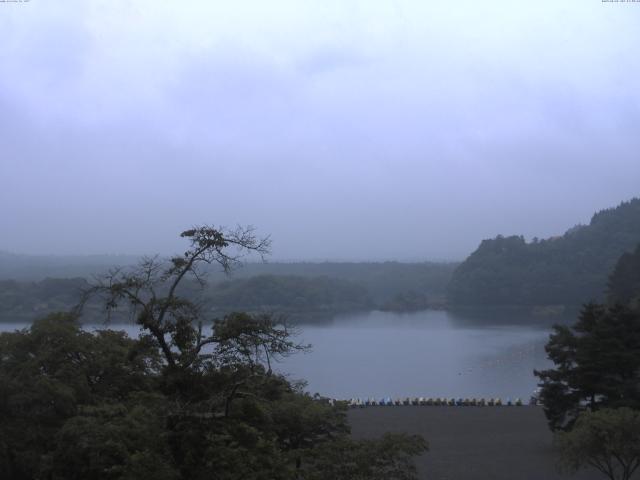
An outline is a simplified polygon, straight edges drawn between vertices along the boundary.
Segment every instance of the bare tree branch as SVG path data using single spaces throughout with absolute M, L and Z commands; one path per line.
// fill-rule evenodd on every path
M 184 254 L 163 260 L 156 256 L 144 257 L 136 267 L 129 269 L 115 268 L 94 283 L 83 295 L 78 308 L 79 313 L 90 297 L 98 296 L 104 304 L 109 318 L 112 312 L 122 307 L 121 303 L 126 302 L 128 309 L 142 328 L 150 333 L 161 349 L 168 366 L 193 367 L 207 345 L 230 341 L 204 332 L 200 305 L 179 295 L 177 291 L 187 277 L 192 277 L 201 289 L 205 286 L 205 273 L 198 268 L 203 264 L 218 264 L 226 274 L 238 264 L 243 257 L 252 253 L 257 254 L 263 259 L 270 251 L 270 237 L 258 238 L 253 227 L 237 227 L 231 230 L 206 226 L 194 227 L 181 233 L 181 237 L 189 241 L 189 245 Z M 252 326 L 258 328 L 251 342 L 265 342 L 260 351 L 264 350 L 268 365 L 273 355 L 283 354 L 292 346 L 283 344 L 283 337 L 270 338 L 259 322 Z M 253 361 L 260 362 L 257 354 Z

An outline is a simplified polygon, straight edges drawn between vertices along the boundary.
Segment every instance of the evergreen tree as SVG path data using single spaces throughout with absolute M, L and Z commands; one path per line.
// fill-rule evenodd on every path
M 595 410 L 605 407 L 617 408 L 625 406 L 640 409 L 640 314 L 620 305 L 609 307 L 596 304 L 588 304 L 583 309 L 577 322 L 572 327 L 556 326 L 545 348 L 549 357 L 555 364 L 555 368 L 534 372 L 541 379 L 541 398 L 551 430 L 570 428 L 579 414 L 586 410 Z
M 640 309 L 640 243 L 633 253 L 629 252 L 623 254 L 618 261 L 609 279 L 608 288 L 608 301 L 613 304 L 616 303 L 627 304 L 636 309 Z

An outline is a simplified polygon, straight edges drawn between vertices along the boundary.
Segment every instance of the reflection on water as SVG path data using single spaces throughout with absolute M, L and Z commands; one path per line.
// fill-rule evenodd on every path
M 307 379 L 309 391 L 337 398 L 399 396 L 464 397 L 521 397 L 527 399 L 536 386 L 533 370 L 549 367 L 544 350 L 552 321 L 536 318 L 528 318 L 516 312 L 480 313 L 475 318 L 472 312 L 454 313 L 439 311 L 429 311 L 407 314 L 373 312 L 343 316 L 326 323 L 300 326 L 298 340 L 302 343 L 311 343 L 313 347 L 310 353 L 296 355 L 282 360 L 277 367 L 279 371 L 288 373 L 291 379 Z M 111 328 L 126 330 L 132 337 L 140 333 L 136 325 L 112 325 Z M 0 332 L 27 327 L 24 323 L 0 324 Z M 88 330 L 105 328 L 105 325 L 86 325 Z

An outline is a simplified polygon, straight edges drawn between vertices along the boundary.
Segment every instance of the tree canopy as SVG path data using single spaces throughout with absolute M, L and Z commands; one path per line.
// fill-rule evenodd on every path
M 640 242 L 634 252 L 626 252 L 621 256 L 609 278 L 608 287 L 608 302 L 614 304 L 614 303 L 627 304 L 633 309 L 640 310 Z
M 605 409 L 595 412 L 586 412 L 580 415 L 571 431 L 558 434 L 556 440 L 560 455 L 560 468 L 567 472 L 574 473 L 586 466 L 591 466 L 601 472 L 611 480 L 629 480 L 640 465 L 640 412 L 627 408 Z
M 454 268 L 454 264 L 381 262 L 377 263 L 303 263 L 250 262 L 237 269 L 229 276 L 204 263 L 202 270 L 207 274 L 207 286 L 203 289 L 195 279 L 189 278 L 181 283 L 181 296 L 201 302 L 203 308 L 220 315 L 234 311 L 271 312 L 287 315 L 293 322 L 326 319 L 337 314 L 371 310 L 376 308 L 405 311 L 443 305 L 445 288 Z M 78 301 L 81 291 L 89 286 L 87 279 L 103 273 L 107 266 L 96 266 L 93 272 L 82 270 L 68 272 L 43 270 L 42 274 L 85 275 L 62 278 L 45 278 L 38 281 L 10 280 L 13 271 L 5 269 L 0 254 L 0 322 L 32 321 L 49 313 L 71 309 Z M 83 318 L 85 322 L 102 322 L 104 314 L 103 305 L 92 300 L 84 305 Z M 128 321 L 127 316 L 115 310 L 111 317 L 117 321 Z M 128 256 L 122 261 L 132 261 Z
M 604 210 L 595 214 L 589 225 L 572 227 L 562 236 L 528 242 L 521 236 L 499 236 L 495 239 L 482 241 L 480 245 L 455 271 L 448 286 L 448 299 L 452 305 L 519 305 L 523 306 L 552 305 L 581 305 L 589 301 L 602 301 L 605 294 L 608 276 L 621 255 L 634 249 L 640 240 L 640 199 L 635 198 L 612 209 Z
M 330 315 L 337 312 L 362 311 L 372 309 L 374 305 L 365 288 L 350 281 L 326 276 L 310 277 L 287 275 L 259 275 L 250 278 L 236 279 L 216 284 L 206 292 L 206 305 L 221 311 L 237 310 L 258 312 L 263 311 L 277 311 L 282 314 L 291 315 L 297 318 L 308 318 L 314 315 Z
M 555 363 L 555 368 L 534 372 L 541 379 L 541 397 L 550 427 L 554 430 L 570 428 L 582 411 L 610 407 L 615 408 L 624 406 L 640 408 L 640 392 L 638 376 L 640 369 L 640 315 L 627 307 L 619 305 L 611 306 L 588 304 L 583 309 L 577 322 L 572 326 L 556 326 L 545 348 L 549 357 Z
M 640 245 L 634 254 L 626 253 L 621 256 L 609 280 L 609 304 L 605 305 L 591 303 L 584 306 L 577 322 L 572 326 L 556 325 L 545 348 L 556 368 L 534 372 L 541 380 L 541 395 L 551 429 L 570 429 L 582 411 L 599 409 L 605 407 L 613 408 L 626 407 L 640 408 L 640 380 L 637 375 L 640 370 L 640 310 L 636 302 L 640 295 L 639 271 L 634 270 L 640 256 Z
M 307 348 L 295 342 L 286 326 L 267 316 L 236 312 L 219 319 L 207 319 L 196 299 L 181 295 L 181 285 L 187 278 L 204 285 L 203 265 L 215 263 L 227 271 L 247 252 L 267 253 L 268 240 L 255 238 L 251 229 L 226 231 L 205 226 L 182 232 L 190 244 L 184 254 L 167 260 L 148 258 L 135 268 L 114 270 L 90 287 L 85 295 L 101 298 L 107 311 L 128 308 L 142 331 L 136 340 L 114 330 L 84 331 L 79 324 L 80 309 L 68 314 L 54 314 L 35 322 L 28 330 L 0 334 L 0 477 L 16 479 L 230 479 L 323 479 L 323 469 L 332 464 L 336 480 L 358 478 L 412 479 L 415 473 L 411 458 L 427 450 L 423 438 L 404 435 L 387 436 L 379 440 L 358 441 L 350 438 L 344 405 L 309 396 L 301 383 L 293 383 L 270 368 L 274 359 Z

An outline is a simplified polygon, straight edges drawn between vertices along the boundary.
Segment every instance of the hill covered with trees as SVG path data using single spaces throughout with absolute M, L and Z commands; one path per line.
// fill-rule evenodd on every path
M 579 305 L 588 301 L 603 299 L 607 289 L 607 279 L 622 254 L 633 250 L 640 241 L 640 199 L 635 198 L 614 208 L 603 210 L 595 214 L 588 225 L 579 225 L 570 229 L 563 236 L 528 242 L 521 236 L 499 236 L 494 239 L 482 241 L 480 245 L 455 271 L 448 286 L 447 297 L 451 305 L 515 305 L 528 306 L 551 305 Z
M 375 303 L 380 305 L 408 292 L 420 292 L 432 298 L 444 298 L 446 290 L 446 286 L 458 264 L 453 262 L 424 262 L 408 263 L 388 261 L 382 262 L 255 262 L 245 263 L 229 275 L 214 269 L 203 267 L 211 284 L 266 275 L 277 276 L 316 277 L 328 277 L 353 283 L 365 288 L 368 294 Z M 58 256 L 44 255 L 38 256 L 13 254 L 0 251 L 0 280 L 14 280 L 25 286 L 45 280 L 89 278 L 106 273 L 110 269 L 127 267 L 137 264 L 142 258 L 128 255 Z
M 627 252 L 622 255 L 616 265 L 609 279 L 608 290 L 608 301 L 612 304 L 618 303 L 628 305 L 633 309 L 640 310 L 640 242 L 633 253 Z
M 371 309 L 373 305 L 366 288 L 353 282 L 324 276 L 316 277 L 307 277 L 288 275 L 260 275 L 252 277 L 222 282 L 215 285 L 205 294 L 207 303 L 213 309 L 227 312 L 236 311 L 276 311 L 281 314 L 291 314 L 295 316 L 328 315 L 336 313 Z
M 424 262 L 408 263 L 388 261 L 386 262 L 289 262 L 247 263 L 233 273 L 233 278 L 244 278 L 262 275 L 276 275 L 308 277 L 329 277 L 348 281 L 364 287 L 371 298 L 376 305 L 381 305 L 399 295 L 414 291 L 423 293 L 431 298 L 445 297 L 446 287 L 458 263 L 450 262 Z M 211 281 L 226 280 L 219 272 L 212 272 Z
M 234 271 L 230 277 L 212 269 L 202 268 L 209 283 L 203 291 L 196 281 L 186 281 L 181 287 L 183 294 L 204 304 L 214 316 L 234 311 L 273 312 L 289 316 L 291 320 L 312 320 L 340 313 L 369 310 L 378 308 L 403 311 L 416 309 L 416 297 L 420 300 L 419 306 L 426 309 L 425 302 L 442 304 L 447 284 L 456 265 L 451 263 L 401 263 L 397 262 L 361 263 L 256 263 L 246 264 Z M 31 256 L 0 255 L 0 321 L 10 322 L 31 321 L 40 316 L 57 311 L 71 309 L 80 300 L 82 291 L 89 286 L 86 280 L 115 268 L 129 268 L 125 265 L 83 263 L 83 257 L 60 257 L 52 260 L 39 271 L 33 264 Z M 85 321 L 101 321 L 102 310 L 91 303 L 85 307 Z M 15 279 L 4 279 L 7 272 L 1 269 L 5 265 L 13 268 L 8 272 L 17 274 Z M 125 321 L 130 320 L 127 316 L 115 314 L 116 319 Z M 61 277 L 41 277 L 48 272 Z M 131 257 L 112 257 L 128 261 Z M 21 264 L 26 270 L 19 274 Z
M 80 301 L 82 290 L 88 288 L 89 284 L 84 278 L 61 278 L 55 279 L 47 278 L 38 282 L 28 282 L 12 280 L 0 280 L 0 321 L 16 322 L 32 320 L 40 316 L 57 311 L 64 311 L 69 310 Z

